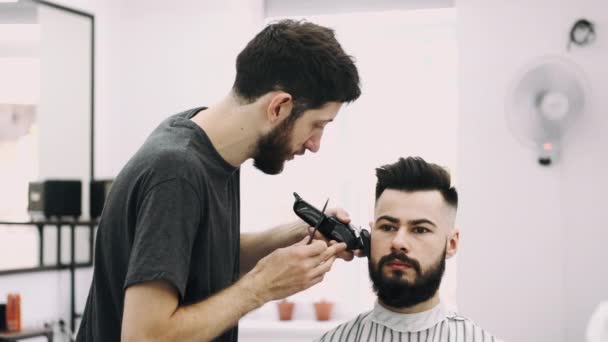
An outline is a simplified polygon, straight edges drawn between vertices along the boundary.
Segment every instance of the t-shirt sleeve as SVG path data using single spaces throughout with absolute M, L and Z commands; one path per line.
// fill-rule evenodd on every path
M 190 183 L 181 178 L 173 178 L 153 186 L 144 194 L 144 198 L 138 209 L 130 258 L 124 286 L 125 291 L 131 285 L 148 281 L 163 280 L 168 282 L 178 290 L 181 300 L 183 300 L 189 272 L 191 254 L 195 237 L 199 228 L 201 211 L 200 198 Z

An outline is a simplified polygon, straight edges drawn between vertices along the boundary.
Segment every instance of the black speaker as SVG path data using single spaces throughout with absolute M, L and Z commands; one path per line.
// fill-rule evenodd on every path
M 113 180 L 94 180 L 90 182 L 90 216 L 92 220 L 101 216 L 104 205 L 110 191 L 112 184 Z
M 3 303 L 1 303 L 0 306 L 0 332 L 6 331 L 7 330 L 6 317 L 6 307 L 7 305 Z
M 30 182 L 28 192 L 28 211 L 33 216 L 42 215 L 46 218 L 67 216 L 76 217 L 80 217 L 82 213 L 82 182 L 79 180 L 45 180 L 38 182 Z

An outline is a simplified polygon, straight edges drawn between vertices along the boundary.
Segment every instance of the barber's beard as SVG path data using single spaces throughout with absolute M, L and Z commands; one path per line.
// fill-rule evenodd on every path
M 418 261 L 410 258 L 403 254 L 390 254 L 381 258 L 377 264 L 370 258 L 368 264 L 370 278 L 373 284 L 373 288 L 379 299 L 384 304 L 396 308 L 408 308 L 426 301 L 433 297 L 439 288 L 445 269 L 445 265 L 446 249 L 444 248 L 442 255 L 428 270 L 423 273 Z M 393 270 L 391 276 L 385 275 L 382 270 L 384 265 L 397 259 L 408 264 L 416 271 L 416 276 L 413 282 L 407 280 L 402 278 L 403 272 L 398 270 Z
M 287 118 L 270 132 L 259 140 L 256 149 L 253 159 L 254 159 L 254 166 L 264 173 L 272 175 L 279 174 L 283 170 L 285 162 L 291 155 L 291 136 L 295 121 Z

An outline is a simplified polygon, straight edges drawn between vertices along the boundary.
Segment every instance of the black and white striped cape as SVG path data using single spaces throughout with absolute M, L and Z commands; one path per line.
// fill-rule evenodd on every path
M 316 342 L 502 342 L 501 340 L 484 330 L 469 319 L 456 313 L 448 312 L 443 308 L 437 308 L 433 314 L 422 317 L 426 322 L 410 319 L 412 315 L 406 319 L 399 318 L 400 314 L 392 313 L 376 304 L 374 310 L 361 314 L 354 319 L 340 325 L 321 336 Z

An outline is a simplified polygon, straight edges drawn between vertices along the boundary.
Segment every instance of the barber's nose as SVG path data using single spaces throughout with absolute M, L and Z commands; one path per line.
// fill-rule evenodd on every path
M 400 228 L 395 234 L 392 240 L 392 242 L 391 247 L 395 250 L 401 251 L 408 252 L 410 248 L 407 234 L 406 229 Z
M 314 153 L 318 152 L 320 148 L 321 143 L 322 133 L 318 133 L 320 134 L 315 134 L 308 139 L 305 144 L 305 148 Z

